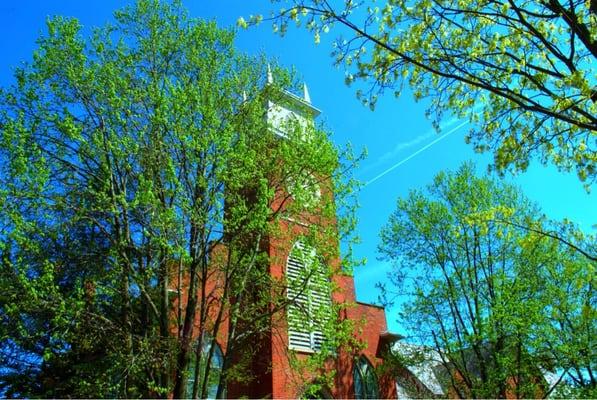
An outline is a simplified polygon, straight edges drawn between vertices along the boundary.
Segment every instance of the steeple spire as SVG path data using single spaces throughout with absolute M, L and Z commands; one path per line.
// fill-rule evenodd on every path
M 273 77 L 270 64 L 268 62 L 267 67 L 267 82 L 268 84 L 272 84 L 273 82 Z
M 303 86 L 303 97 L 306 102 L 310 104 L 311 102 L 310 96 L 306 83 L 304 83 Z

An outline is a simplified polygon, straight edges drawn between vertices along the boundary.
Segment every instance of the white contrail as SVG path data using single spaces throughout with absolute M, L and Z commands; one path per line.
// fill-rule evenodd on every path
M 464 121 L 444 134 L 418 150 L 408 156 L 390 167 L 379 174 L 364 184 L 363 187 L 365 187 L 381 178 L 398 167 L 411 159 L 427 149 L 440 141 L 446 137 L 459 129 L 469 123 L 468 121 Z
M 410 140 L 397 143 L 393 149 L 383 154 L 375 161 L 363 167 L 363 172 L 373 170 L 382 165 L 387 164 L 388 161 L 393 159 L 402 151 L 415 146 L 427 140 L 432 137 L 437 137 L 437 129 L 431 128 L 426 132 Z M 455 124 L 463 120 L 452 118 L 446 122 L 442 123 L 439 130 L 441 132 L 450 129 Z

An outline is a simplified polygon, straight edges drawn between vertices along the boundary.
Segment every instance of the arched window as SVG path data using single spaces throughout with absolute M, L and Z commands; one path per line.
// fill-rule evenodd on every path
M 201 386 L 203 382 L 206 370 L 206 364 L 212 343 L 212 337 L 205 335 L 201 345 L 201 350 L 202 354 L 199 363 L 197 363 L 196 348 L 193 351 L 189 365 L 189 368 L 187 382 L 187 397 L 192 397 L 194 385 L 195 385 L 195 372 L 197 367 L 199 369 L 198 380 L 198 397 L 201 397 Z M 223 363 L 223 354 L 219 345 L 215 342 L 215 347 L 211 359 L 208 379 L 207 398 L 210 399 L 215 399 L 217 394 L 219 381 Z M 199 346 L 198 340 L 196 346 Z
M 372 366 L 368 360 L 362 355 L 355 363 L 353 371 L 353 375 L 355 395 L 355 399 L 374 399 L 379 398 L 379 391 L 377 378 Z
M 329 281 L 325 272 L 325 266 L 317 257 L 314 249 L 298 241 L 290 253 L 287 262 L 287 296 L 290 301 L 288 309 L 288 332 L 290 349 L 305 351 L 320 351 L 324 338 L 324 324 L 331 312 L 331 298 Z

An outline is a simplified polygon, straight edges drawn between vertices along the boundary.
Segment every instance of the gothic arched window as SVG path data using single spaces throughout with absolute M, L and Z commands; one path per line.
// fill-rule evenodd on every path
M 298 241 L 290 253 L 287 262 L 287 297 L 290 302 L 288 309 L 288 332 L 290 349 L 305 351 L 320 351 L 324 338 L 324 324 L 327 319 L 331 310 L 331 298 L 329 281 L 325 272 L 325 266 L 317 257 L 314 249 Z
M 198 380 L 198 397 L 201 397 L 201 385 L 202 385 L 206 370 L 206 364 L 210 351 L 212 343 L 212 338 L 206 334 L 201 344 L 201 355 L 200 362 L 197 363 L 196 348 L 193 350 L 189 364 L 186 393 L 188 398 L 192 397 L 194 385 L 195 385 L 195 373 L 197 367 L 199 369 Z M 219 345 L 215 342 L 215 346 L 210 363 L 209 373 L 207 387 L 207 399 L 215 399 L 217 394 L 221 371 L 223 364 L 223 353 Z M 196 346 L 199 346 L 199 341 L 197 341 Z
M 353 371 L 353 375 L 355 395 L 355 399 L 374 399 L 379 398 L 379 389 L 376 375 L 370 362 L 362 355 L 355 363 Z

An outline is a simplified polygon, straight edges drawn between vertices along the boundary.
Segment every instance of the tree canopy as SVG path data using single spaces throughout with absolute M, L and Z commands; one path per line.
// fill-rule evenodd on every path
M 266 59 L 242 54 L 233 48 L 234 33 L 211 22 L 190 18 L 180 4 L 142 0 L 115 13 L 114 23 L 95 29 L 91 37 L 85 37 L 76 18 L 51 17 L 31 61 L 16 69 L 14 85 L 0 90 L 0 387 L 8 397 L 207 397 L 215 380 L 221 397 L 227 381 L 252 378 L 244 366 L 259 350 L 255 339 L 273 329 L 276 313 L 288 307 L 284 281 L 271 277 L 266 267 L 270 261 L 262 246 L 265 237 L 279 234 L 277 221 L 318 207 L 320 218 L 335 218 L 349 187 L 343 186 L 341 152 L 332 145 L 325 131 L 314 125 L 289 128 L 285 140 L 273 134 L 263 106 L 293 84 L 287 72 L 274 67 L 275 83 L 266 82 Z M 307 237 L 322 257 L 337 257 L 338 230 L 330 225 L 311 231 Z M 314 205 L 306 193 L 314 190 L 310 183 L 301 184 L 306 171 L 320 179 L 319 186 L 337 194 L 338 208 L 331 202 Z M 340 217 L 337 225 L 348 228 L 353 225 Z M 214 379 L 213 365 L 223 370 Z M 294 182 L 292 199 L 286 188 Z
M 431 348 L 436 355 L 435 361 L 443 366 L 445 384 L 457 392 L 460 397 L 504 397 L 509 393 L 521 397 L 545 396 L 552 391 L 543 380 L 543 374 L 550 370 L 576 390 L 576 395 L 594 397 L 597 383 L 594 378 L 596 354 L 591 337 L 595 335 L 596 299 L 594 290 L 596 261 L 575 248 L 594 251 L 596 238 L 584 235 L 571 225 L 562 226 L 546 220 L 535 206 L 522 196 L 516 187 L 485 177 L 476 177 L 472 165 L 466 164 L 457 171 L 440 173 L 426 190 L 417 190 L 398 200 L 396 209 L 381 234 L 380 252 L 396 266 L 390 275 L 391 284 L 384 287 L 386 299 L 404 302 L 398 319 L 422 348 Z M 559 236 L 568 238 L 568 243 L 520 227 L 539 226 L 545 231 L 561 226 Z
M 435 113 L 437 123 L 445 112 L 470 121 L 473 127 L 464 140 L 473 144 L 477 151 L 493 151 L 496 170 L 525 171 L 533 157 L 544 163 L 551 163 L 564 170 L 575 170 L 587 188 L 594 182 L 597 174 L 595 139 L 597 132 L 597 79 L 594 65 L 597 58 L 597 7 L 595 1 L 586 0 L 560 1 L 503 0 L 481 1 L 435 0 L 415 1 L 407 0 L 371 1 L 347 0 L 339 4 L 323 0 L 291 0 L 284 2 L 285 7 L 273 12 L 274 30 L 283 34 L 290 24 L 302 25 L 314 34 L 316 44 L 322 35 L 332 30 L 341 34 L 333 43 L 332 55 L 336 63 L 346 66 L 346 83 L 364 79 L 368 86 L 366 90 L 358 89 L 357 94 L 365 103 L 373 106 L 379 93 L 390 90 L 399 95 L 405 84 L 409 85 L 416 98 L 429 97 L 431 101 L 430 112 Z M 248 22 L 260 22 L 264 18 L 258 15 Z M 247 21 L 241 18 L 239 24 L 246 27 Z

